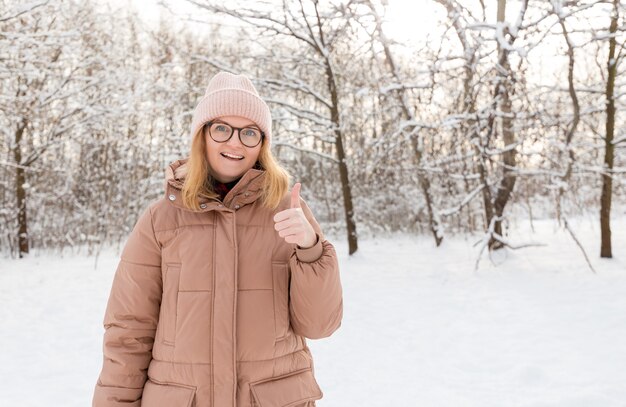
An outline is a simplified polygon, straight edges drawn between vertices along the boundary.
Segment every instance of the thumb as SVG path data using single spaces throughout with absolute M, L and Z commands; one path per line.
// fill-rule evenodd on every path
M 291 192 L 291 208 L 301 208 L 300 199 L 300 193 L 301 185 L 300 183 L 296 183 L 293 187 L 292 191 Z

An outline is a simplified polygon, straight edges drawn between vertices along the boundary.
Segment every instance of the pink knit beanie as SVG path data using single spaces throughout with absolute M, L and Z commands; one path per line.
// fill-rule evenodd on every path
M 195 108 L 191 126 L 191 138 L 207 122 L 220 116 L 238 116 L 246 118 L 256 123 L 265 134 L 266 142 L 271 146 L 271 116 L 269 107 L 260 97 L 252 82 L 245 75 L 236 75 L 221 71 L 210 80 L 203 97 Z

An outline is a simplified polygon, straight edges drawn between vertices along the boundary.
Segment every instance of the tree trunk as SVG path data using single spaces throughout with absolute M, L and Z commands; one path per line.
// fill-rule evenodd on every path
M 349 254 L 351 255 L 358 250 L 356 226 L 354 219 L 354 215 L 352 197 L 350 184 L 343 145 L 343 136 L 340 125 L 339 104 L 338 95 L 334 76 L 331 66 L 330 61 L 326 59 L 326 73 L 331 100 L 331 120 L 335 128 L 335 135 L 337 155 L 339 163 L 339 172 L 343 195 L 345 218 L 346 216 L 346 228 L 348 236 Z
M 14 156 L 14 161 L 16 164 L 16 171 L 15 186 L 17 203 L 18 217 L 18 238 L 19 258 L 23 258 L 23 255 L 29 253 L 29 244 L 27 220 L 26 205 L 26 193 L 24 188 L 25 180 L 24 168 L 22 165 L 21 142 L 24 131 L 27 125 L 27 119 L 23 118 L 15 134 L 15 146 L 13 150 Z
M 323 59 L 325 68 L 325 74 L 329 92 L 331 97 L 330 109 L 331 121 L 334 127 L 335 141 L 339 166 L 339 172 L 342 189 L 346 222 L 346 230 L 348 235 L 349 255 L 355 253 L 358 249 L 357 233 L 355 224 L 351 188 L 343 143 L 343 135 L 340 117 L 340 105 L 335 72 L 333 70 L 329 54 L 325 48 L 327 46 L 324 34 L 322 20 L 318 8 L 318 2 L 314 0 L 313 4 L 315 11 L 317 22 L 318 39 L 321 46 L 315 45 L 314 48 Z M 302 0 L 300 1 L 305 21 L 303 1 Z M 312 28 L 310 31 L 312 37 L 314 36 Z
M 606 258 L 612 258 L 612 252 L 610 222 L 610 216 L 612 196 L 612 171 L 614 163 L 614 146 L 613 142 L 614 136 L 615 117 L 616 111 L 614 99 L 614 90 L 617 66 L 617 62 L 615 59 L 616 39 L 615 34 L 617 30 L 619 7 L 619 0 L 613 0 L 613 13 L 611 17 L 610 30 L 611 36 L 609 42 L 609 52 L 607 66 L 608 75 L 606 87 L 606 127 L 604 163 L 605 167 L 602 176 L 603 180 L 601 200 L 600 218 L 601 228 L 601 257 Z
M 503 165 L 503 174 L 494 202 L 494 215 L 498 218 L 494 225 L 494 233 L 500 236 L 503 236 L 501 219 L 506 205 L 514 188 L 516 177 L 513 171 L 516 165 L 516 149 L 510 147 L 515 141 L 515 134 L 513 130 L 513 121 L 511 115 L 511 103 L 508 85 L 508 76 L 500 74 L 501 76 L 499 83 L 500 91 L 495 94 L 500 94 L 502 98 L 501 109 L 503 113 L 502 124 L 502 134 L 505 150 L 502 154 Z M 499 23 L 505 21 L 506 0 L 498 0 L 497 19 Z M 510 72 L 510 65 L 508 59 L 508 50 L 500 49 L 501 54 L 500 59 L 501 65 L 506 72 Z M 492 236 L 488 245 L 490 249 L 499 249 L 504 245 Z

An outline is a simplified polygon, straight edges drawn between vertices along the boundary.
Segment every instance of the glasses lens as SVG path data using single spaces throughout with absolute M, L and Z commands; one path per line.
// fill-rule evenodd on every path
M 258 129 L 252 128 L 243 128 L 240 132 L 240 138 L 243 144 L 249 147 L 254 147 L 260 142 L 261 138 L 261 133 Z
M 220 123 L 213 123 L 210 128 L 210 134 L 213 139 L 218 142 L 222 142 L 228 139 L 232 133 L 232 128 L 226 124 Z

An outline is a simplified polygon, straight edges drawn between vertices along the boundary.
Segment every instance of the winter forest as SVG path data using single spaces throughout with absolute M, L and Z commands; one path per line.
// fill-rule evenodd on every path
M 385 31 L 385 0 L 248 2 L 187 1 L 197 13 L 179 16 L 171 5 L 163 4 L 160 25 L 148 28 L 131 8 L 116 9 L 93 1 L 4 1 L 0 4 L 1 82 L 0 240 L 3 253 L 18 256 L 36 248 L 65 249 L 83 245 L 93 254 L 102 246 L 125 238 L 144 205 L 162 194 L 163 168 L 188 151 L 190 115 L 210 76 L 221 69 L 251 75 L 272 108 L 276 156 L 298 178 L 327 230 L 339 232 L 349 243 L 350 254 L 357 250 L 359 236 L 399 231 L 430 236 L 436 244 L 459 232 L 477 232 L 483 236 L 481 246 L 493 251 L 503 246 L 517 247 L 519 240 L 507 229 L 512 217 L 550 217 L 566 228 L 568 216 L 588 212 L 602 227 L 602 238 L 588 255 L 610 257 L 618 248 L 611 244 L 611 219 L 624 214 L 616 206 L 625 201 L 624 75 L 624 3 L 616 1 L 481 1 L 429 0 L 439 11 L 436 32 L 420 33 L 410 47 L 390 38 Z M 167 19 L 186 23 L 176 26 Z
M 43 393 L 65 405 L 87 405 L 101 360 L 101 319 L 119 251 L 144 208 L 164 195 L 165 167 L 189 153 L 191 116 L 210 78 L 219 71 L 247 74 L 272 112 L 272 152 L 302 188 L 302 195 L 341 254 L 347 318 L 334 342 L 312 344 L 325 397 L 319 406 L 623 406 L 626 321 L 626 115 L 626 4 L 623 0 L 245 0 L 0 0 L 0 304 L 11 304 L 0 313 L 12 333 L 0 336 L 0 348 L 20 355 L 27 323 L 13 314 L 25 309 L 31 319 L 48 315 L 49 300 L 76 301 L 71 312 L 59 306 L 31 335 L 39 339 L 79 315 L 67 328 L 66 340 L 80 338 L 74 373 L 61 370 L 67 359 L 57 355 L 63 336 L 43 347 L 47 366 L 57 366 L 57 382 L 79 379 L 82 390 L 69 402 L 52 380 Z M 47 405 L 35 393 L 24 403 L 16 372 L 0 372 L 0 405 Z M 41 361 L 37 355 L 10 356 L 10 363 L 27 373 Z M 363 386 L 391 387 L 398 375 L 405 390 L 368 397 Z M 375 379 L 363 357 L 349 352 L 357 341 L 379 375 Z M 105 266 L 96 285 L 91 274 L 94 258 Z M 491 263 L 502 275 L 475 277 Z M 93 298 L 86 307 L 73 294 L 79 290 Z M 148 5 L 159 14 L 149 22 L 144 16 Z M 567 376 L 572 370 L 582 374 L 575 381 Z M 401 367 L 395 364 L 404 359 L 417 361 Z M 379 355 L 372 348 L 386 347 L 396 344 Z M 371 324 L 385 335 L 371 335 Z M 30 300 L 19 297 L 24 286 Z

